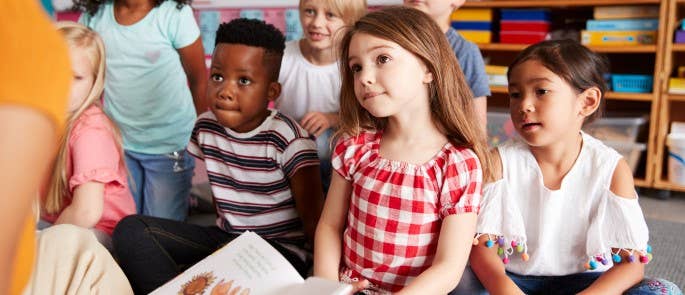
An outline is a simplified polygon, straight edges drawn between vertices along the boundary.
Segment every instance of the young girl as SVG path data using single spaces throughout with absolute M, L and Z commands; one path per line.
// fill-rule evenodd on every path
M 129 190 L 118 130 L 103 112 L 100 103 L 105 78 L 105 56 L 104 45 L 97 34 L 84 26 L 71 22 L 59 22 L 57 27 L 67 41 L 73 75 L 68 106 L 67 126 L 60 144 L 58 155 L 53 165 L 53 171 L 42 204 L 42 219 L 52 224 L 68 223 L 92 229 L 102 244 L 110 249 L 112 231 L 120 219 L 135 212 L 135 205 Z
M 477 228 L 478 236 L 470 260 L 472 270 L 491 294 L 596 294 L 619 294 L 629 289 L 628 294 L 663 294 L 674 286 L 663 281 L 642 282 L 645 264 L 651 259 L 647 227 L 637 199 L 631 169 L 621 155 L 598 140 L 581 131 L 582 125 L 598 117 L 606 87 L 603 75 L 607 69 L 606 61 L 573 40 L 541 42 L 526 49 L 510 65 L 508 73 L 511 117 L 521 139 L 498 147 L 493 157 L 495 177 L 500 179 L 486 186 Z
M 206 70 L 203 51 L 198 28 L 187 0 L 166 1 L 160 0 L 77 0 L 76 6 L 86 11 L 79 21 L 100 34 L 104 41 L 107 51 L 107 79 L 105 85 L 105 110 L 121 129 L 127 165 L 131 176 L 131 189 L 139 213 L 183 221 L 187 215 L 189 194 L 194 165 L 193 159 L 185 151 L 197 114 L 205 111 Z
M 340 64 L 342 81 L 340 134 L 344 136 L 335 146 L 332 163 L 334 170 L 331 185 L 315 238 L 315 276 L 350 282 L 370 293 L 396 292 L 400 294 L 444 294 L 456 287 L 467 260 L 480 202 L 481 186 L 487 155 L 487 148 L 472 107 L 472 99 L 453 53 L 436 24 L 422 12 L 410 8 L 394 7 L 368 14 L 359 20 L 343 37 Z
M 275 102 L 275 107 L 280 111 L 296 120 L 311 134 L 317 137 L 317 149 L 320 162 L 322 181 L 325 189 L 329 187 L 331 173 L 330 158 L 330 136 L 333 130 L 338 124 L 338 115 L 341 79 L 337 64 L 337 54 L 339 41 L 342 34 L 341 28 L 352 24 L 367 12 L 366 0 L 300 0 L 299 5 L 300 20 L 304 35 L 303 39 L 287 42 L 279 77 L 282 88 L 281 94 Z

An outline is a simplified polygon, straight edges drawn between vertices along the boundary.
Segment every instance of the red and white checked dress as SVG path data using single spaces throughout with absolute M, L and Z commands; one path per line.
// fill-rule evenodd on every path
M 352 195 L 343 238 L 343 261 L 340 272 L 341 281 L 348 281 L 365 278 L 382 291 L 397 292 L 430 266 L 435 255 L 442 219 L 449 215 L 470 212 L 478 212 L 481 199 L 482 172 L 479 160 L 474 152 L 467 148 L 459 148 L 448 143 L 429 161 L 420 165 L 385 159 L 378 154 L 382 132 L 364 132 L 357 136 L 345 138 L 338 142 L 333 152 L 332 165 L 339 174 L 352 183 Z

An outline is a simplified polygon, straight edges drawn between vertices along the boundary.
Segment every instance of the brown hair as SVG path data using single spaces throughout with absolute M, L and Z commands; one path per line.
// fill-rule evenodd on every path
M 584 91 L 592 87 L 596 87 L 601 91 L 600 104 L 596 112 L 586 118 L 585 123 L 589 123 L 595 120 L 601 116 L 604 106 L 604 95 L 608 89 L 604 76 L 608 72 L 609 64 L 605 57 L 593 52 L 586 47 L 573 40 L 548 40 L 530 46 L 520 53 L 510 65 L 507 74 L 507 78 L 509 79 L 514 68 L 527 61 L 534 60 L 539 62 L 566 82 L 579 93 Z
M 78 108 L 68 115 L 66 130 L 61 137 L 58 154 L 52 166 L 52 172 L 47 189 L 47 194 L 44 200 L 42 208 L 46 213 L 51 214 L 59 213 L 63 208 L 65 198 L 72 195 L 69 191 L 68 180 L 66 174 L 66 170 L 68 158 L 68 141 L 72 130 L 76 121 L 90 106 L 94 105 L 101 108 L 100 99 L 104 89 L 105 69 L 105 53 L 104 44 L 99 35 L 90 29 L 78 23 L 66 21 L 56 23 L 58 30 L 65 39 L 69 48 L 82 48 L 93 66 L 94 82 L 88 95 L 78 107 Z M 114 134 L 121 160 L 121 165 L 125 167 L 123 150 L 121 146 L 121 140 L 120 133 L 117 127 L 109 121 L 110 128 Z
M 454 146 L 471 148 L 480 160 L 483 171 L 484 180 L 491 180 L 490 159 L 484 131 L 480 126 L 474 110 L 472 94 L 466 82 L 455 55 L 437 24 L 427 15 L 416 9 L 401 7 L 389 7 L 366 15 L 354 24 L 343 37 L 341 44 L 340 66 L 342 81 L 340 104 L 340 128 L 335 137 L 357 135 L 363 130 L 383 130 L 387 123 L 387 118 L 375 118 L 357 102 L 354 90 L 354 77 L 349 65 L 349 47 L 353 36 L 358 33 L 364 33 L 396 43 L 419 58 L 433 75 L 433 80 L 428 87 L 432 119 L 435 124 Z

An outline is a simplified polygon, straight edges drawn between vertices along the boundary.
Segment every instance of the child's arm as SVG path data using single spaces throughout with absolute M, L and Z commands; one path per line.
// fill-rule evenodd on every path
M 621 251 L 622 262 L 616 264 L 610 269 L 603 274 L 589 287 L 579 294 L 606 294 L 621 293 L 628 289 L 642 280 L 644 276 L 644 264 L 637 262 L 626 262 L 628 253 Z M 629 199 L 636 198 L 632 171 L 625 159 L 621 159 L 618 163 L 613 175 L 610 189 L 615 195 Z M 618 249 L 612 249 L 615 253 Z
M 501 259 L 497 253 L 497 247 L 488 248 L 484 246 L 485 242 L 490 238 L 486 235 L 480 237 L 478 245 L 473 246 L 471 252 L 469 260 L 472 271 L 475 273 L 477 278 L 490 294 L 524 294 L 518 287 L 506 274 L 504 265 Z M 491 151 L 492 169 L 493 178 L 497 180 L 502 179 L 502 165 L 499 152 L 496 149 Z M 488 218 L 488 216 L 481 214 L 480 218 Z M 485 194 L 483 197 L 488 198 Z
M 311 134 L 318 137 L 325 131 L 330 128 L 337 127 L 339 122 L 339 115 L 337 112 L 333 113 L 309 112 L 300 120 L 300 125 Z
M 506 274 L 504 265 L 501 259 L 497 254 L 497 247 L 486 248 L 484 245 L 488 239 L 487 235 L 479 237 L 479 244 L 472 247 L 470 258 L 470 265 L 472 270 L 476 275 L 478 279 L 490 294 L 496 295 L 499 294 L 524 294 L 518 287 Z
M 352 189 L 351 183 L 336 172 L 333 172 L 331 182 L 321 217 L 316 232 L 314 254 L 314 276 L 330 279 L 337 281 L 339 280 L 339 271 L 342 254 L 342 236 L 346 221 Z
M 436 255 L 431 266 L 423 272 L 415 280 L 396 294 L 446 294 L 453 290 L 459 282 L 467 261 L 471 247 L 476 225 L 477 217 L 476 213 L 465 213 L 461 214 L 455 214 L 447 216 L 442 222 L 437 248 Z
M 104 205 L 104 184 L 99 182 L 92 181 L 80 185 L 74 189 L 73 197 L 71 204 L 64 209 L 55 222 L 55 224 L 71 224 L 86 228 L 93 228 L 98 222 L 101 219 Z
M 182 65 L 187 76 L 197 115 L 204 113 L 208 108 L 206 96 L 207 71 L 204 56 L 204 51 L 201 39 L 198 36 L 198 39 L 189 45 L 185 47 L 178 49 Z
M 321 180 L 318 165 L 301 167 L 290 177 L 290 186 L 295 203 L 296 209 L 302 221 L 304 231 L 309 241 L 310 245 L 314 245 L 314 239 L 316 228 L 320 218 L 323 206 L 323 197 Z

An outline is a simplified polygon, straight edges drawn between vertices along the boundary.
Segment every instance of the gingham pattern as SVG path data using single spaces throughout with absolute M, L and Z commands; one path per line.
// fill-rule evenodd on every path
M 381 158 L 378 151 L 382 132 L 365 132 L 357 136 L 341 140 L 335 147 L 332 162 L 334 169 L 346 179 L 352 182 L 352 196 L 343 240 L 344 264 L 341 270 L 341 277 L 365 278 L 382 289 L 390 291 L 398 291 L 431 265 L 436 249 L 442 219 L 448 215 L 470 212 L 478 212 L 481 198 L 482 172 L 478 158 L 472 150 L 447 144 L 428 162 L 418 165 Z

